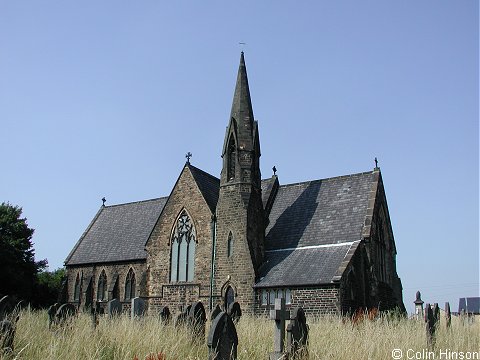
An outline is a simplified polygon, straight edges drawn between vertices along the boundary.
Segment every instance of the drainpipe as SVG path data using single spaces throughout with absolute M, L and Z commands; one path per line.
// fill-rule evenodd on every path
M 213 308 L 213 294 L 214 278 L 215 264 L 216 242 L 216 215 L 215 212 L 212 216 L 211 221 L 211 225 L 212 247 L 211 264 L 210 281 L 210 289 L 209 302 L 209 306 L 210 312 Z

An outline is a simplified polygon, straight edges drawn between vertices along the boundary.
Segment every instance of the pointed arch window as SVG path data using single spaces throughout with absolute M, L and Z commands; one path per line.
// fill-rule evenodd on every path
M 136 287 L 136 283 L 135 274 L 132 268 L 130 268 L 128 273 L 127 274 L 125 285 L 125 300 L 130 300 L 134 298 L 135 296 Z
M 235 175 L 236 154 L 236 147 L 235 142 L 233 136 L 231 136 L 229 141 L 228 148 L 228 158 L 227 169 L 227 179 L 230 180 L 234 179 Z
M 232 232 L 229 232 L 227 243 L 227 256 L 230 257 L 233 255 L 233 237 Z
M 171 282 L 193 281 L 194 277 L 195 254 L 196 246 L 196 235 L 193 223 L 185 210 L 183 210 L 178 219 L 174 229 L 171 242 L 171 261 L 170 278 Z
M 97 295 L 97 299 L 98 301 L 102 301 L 107 299 L 107 279 L 105 271 L 103 270 L 100 275 L 98 280 Z
M 80 280 L 80 276 L 81 275 L 77 274 L 75 282 L 74 293 L 74 301 L 79 301 L 80 299 L 80 284 L 81 286 Z

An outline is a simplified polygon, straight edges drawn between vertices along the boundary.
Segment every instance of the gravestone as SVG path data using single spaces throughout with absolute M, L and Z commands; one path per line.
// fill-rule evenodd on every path
M 131 318 L 135 318 L 137 316 L 143 316 L 143 315 L 145 311 L 145 302 L 142 298 L 138 297 L 134 298 L 133 298 L 131 302 Z
M 307 345 L 308 339 L 308 334 L 309 330 L 306 321 L 306 317 L 304 311 L 301 307 L 298 307 L 293 310 L 290 317 L 290 322 L 287 326 L 287 347 L 288 359 L 292 358 L 300 357 L 298 358 L 306 357 L 308 353 Z
M 270 354 L 269 360 L 278 360 L 284 358 L 284 350 L 285 328 L 285 322 L 288 317 L 289 319 L 289 312 L 285 308 L 285 298 L 276 298 L 275 301 L 274 309 L 270 311 L 270 319 L 275 321 L 274 336 L 274 352 Z
M 59 306 L 55 315 L 55 321 L 60 324 L 61 324 L 68 320 L 76 314 L 76 309 L 74 305 L 70 304 L 66 303 L 68 304 L 63 304 Z
M 434 320 L 435 326 L 437 329 L 440 325 L 440 309 L 438 305 L 438 303 L 434 303 L 433 309 Z
M 159 312 L 160 321 L 161 319 L 162 323 L 167 324 L 170 322 L 171 314 L 169 309 L 168 306 L 162 306 Z
M 13 353 L 14 347 L 14 340 L 16 323 L 20 317 L 18 315 L 15 320 L 13 321 L 6 318 L 0 321 L 0 348 L 1 352 L 5 354 L 9 354 Z
M 116 298 L 114 298 L 107 303 L 107 312 L 109 316 L 117 316 L 121 314 L 122 312 L 122 305 L 120 301 Z
M 49 330 L 55 322 L 56 321 L 56 317 L 55 317 L 59 307 L 59 305 L 57 302 L 49 307 L 47 312 L 49 317 Z
M 447 329 L 450 328 L 451 324 L 451 312 L 449 302 L 446 302 L 445 305 L 445 311 L 446 323 L 446 327 Z
M 8 295 L 4 295 L 0 300 L 0 320 L 2 320 L 8 316 L 13 312 L 15 308 L 15 304 L 13 298 Z
M 415 307 L 415 315 L 417 320 L 420 320 L 424 318 L 424 314 L 423 305 L 424 303 L 421 298 L 421 294 L 420 291 L 417 291 L 416 294 L 416 300 L 414 301 Z
M 230 304 L 227 311 L 228 315 L 232 318 L 232 322 L 233 320 L 236 324 L 239 321 L 242 314 L 241 310 L 240 305 L 238 302 L 234 302 Z
M 435 319 L 433 311 L 429 303 L 427 303 L 425 307 L 425 315 L 426 331 L 427 345 L 429 348 L 433 348 L 435 344 Z
M 219 313 L 220 315 L 220 311 L 221 313 L 222 311 L 219 304 L 218 303 L 212 311 L 210 315 L 210 320 L 212 321 L 216 318 Z
M 235 325 L 230 316 L 225 312 L 221 311 L 215 318 L 212 323 L 208 336 L 207 343 L 209 350 L 209 360 L 235 360 L 237 357 L 238 338 Z
M 175 327 L 178 327 L 187 325 L 188 321 L 189 313 L 192 306 L 193 305 L 188 305 L 187 307 L 183 309 L 179 315 L 177 317 L 175 321 Z
M 206 314 L 205 309 L 202 303 L 199 301 L 192 304 L 188 316 L 188 322 L 192 330 L 193 335 L 195 340 L 201 339 L 204 342 L 205 334 Z

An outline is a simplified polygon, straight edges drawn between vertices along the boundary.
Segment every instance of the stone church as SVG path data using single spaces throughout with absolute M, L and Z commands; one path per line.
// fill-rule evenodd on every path
M 277 175 L 261 179 L 259 126 L 253 114 L 244 56 L 242 51 L 232 106 L 222 150 L 223 167 L 219 178 L 207 173 L 187 162 L 168 196 L 144 201 L 101 207 L 66 259 L 68 301 L 83 309 L 98 301 L 104 306 L 111 299 L 119 299 L 126 310 L 135 296 L 146 300 L 149 312 L 154 313 L 160 306 L 167 306 L 176 314 L 188 304 L 200 300 L 209 308 L 219 304 L 224 307 L 237 300 L 244 312 L 259 315 L 267 313 L 277 296 L 285 298 L 287 306 L 302 306 L 309 315 L 332 313 L 351 314 L 356 308 L 403 309 L 401 281 L 396 272 L 396 248 L 380 169 L 376 166 L 373 171 L 291 184 L 281 184 Z

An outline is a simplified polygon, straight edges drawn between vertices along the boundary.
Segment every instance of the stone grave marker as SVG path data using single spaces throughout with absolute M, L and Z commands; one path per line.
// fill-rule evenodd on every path
M 61 325 L 62 325 L 69 320 L 75 315 L 76 315 L 76 310 L 75 305 L 71 304 L 66 303 L 68 304 L 63 304 L 59 306 L 55 315 L 55 323 Z
M 423 305 L 424 303 L 421 298 L 421 294 L 420 291 L 417 291 L 416 294 L 416 300 L 414 301 L 415 307 L 415 315 L 417 320 L 420 320 L 424 318 L 424 314 Z
M 170 322 L 171 314 L 169 309 L 168 306 L 162 306 L 159 312 L 160 321 L 161 319 L 162 323 L 167 324 Z
M 276 298 L 275 301 L 274 309 L 270 311 L 270 319 L 275 321 L 274 336 L 274 351 L 270 355 L 269 360 L 278 360 L 284 358 L 284 351 L 285 329 L 285 322 L 289 315 L 285 308 L 285 298 Z
M 446 327 L 447 329 L 450 328 L 451 324 L 451 312 L 449 302 L 446 302 L 445 305 L 445 311 L 446 323 Z
M 191 304 L 184 308 L 177 317 L 175 321 L 175 327 L 183 326 L 187 325 L 189 313 L 192 305 Z
M 235 325 L 230 316 L 225 312 L 221 311 L 215 318 L 212 323 L 208 336 L 207 343 L 209 350 L 209 360 L 235 360 L 237 357 L 238 338 Z
M 145 302 L 142 298 L 138 297 L 134 298 L 133 298 L 131 302 L 131 318 L 135 318 L 137 316 L 143 316 L 143 315 L 145 311 Z
M 427 303 L 425 307 L 425 315 L 426 331 L 427 345 L 429 348 L 433 348 L 435 344 L 435 320 L 433 311 L 429 303 Z
M 199 301 L 192 304 L 188 316 L 188 322 L 192 330 L 193 335 L 195 340 L 200 339 L 204 342 L 205 334 L 206 314 L 205 309 L 202 303 Z
M 114 298 L 107 303 L 107 312 L 109 316 L 117 316 L 121 314 L 122 312 L 122 305 L 120 301 L 116 298 Z
M 47 312 L 49 317 L 49 330 L 55 322 L 56 320 L 56 314 L 60 305 L 57 302 L 49 307 Z
M 241 310 L 240 305 L 238 302 L 234 302 L 230 304 L 227 311 L 228 315 L 232 318 L 232 322 L 233 320 L 236 324 L 240 319 L 242 314 Z
M 13 322 L 6 318 L 0 321 L 0 349 L 3 354 L 9 354 L 13 353 L 14 347 L 14 339 L 16 327 L 16 323 L 20 317 L 18 315 Z
M 210 320 L 212 321 L 216 318 L 219 313 L 220 315 L 220 311 L 221 313 L 222 311 L 219 304 L 218 303 L 212 311 L 210 315 Z
M 433 310 L 434 319 L 435 327 L 439 327 L 440 325 L 440 309 L 438 305 L 438 303 L 434 303 Z
M 302 358 L 307 356 L 308 352 L 307 346 L 308 340 L 308 334 L 309 330 L 306 321 L 306 317 L 303 308 L 299 307 L 293 310 L 290 317 L 290 322 L 287 326 L 287 348 L 288 358 L 294 358 L 298 357 Z
M 15 308 L 15 304 L 13 298 L 8 295 L 4 295 L 0 300 L 0 320 L 2 320 L 12 313 L 13 312 Z

